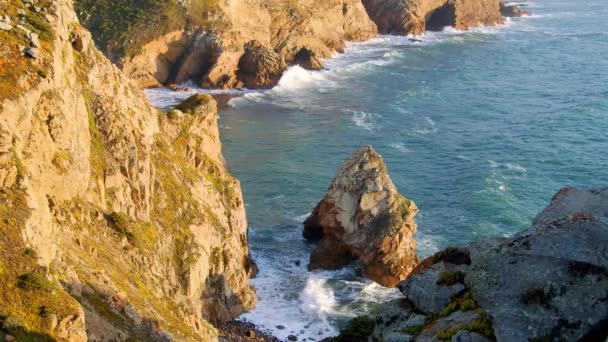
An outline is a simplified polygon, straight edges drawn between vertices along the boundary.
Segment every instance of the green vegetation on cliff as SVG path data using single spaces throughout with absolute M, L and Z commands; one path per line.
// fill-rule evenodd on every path
M 16 188 L 3 188 L 0 192 L 0 330 L 13 335 L 17 341 L 50 341 L 55 339 L 54 332 L 49 327 L 57 321 L 69 317 L 76 317 L 79 313 L 78 303 L 72 298 L 56 283 L 47 277 L 48 270 L 41 268 L 37 265 L 35 251 L 24 244 L 21 235 L 26 221 L 30 215 L 30 210 L 27 206 L 25 192 Z
M 130 57 L 137 53 L 142 46 L 156 38 L 172 31 L 186 28 L 190 24 L 203 24 L 213 6 L 214 0 L 187 1 L 171 0 L 116 0 L 75 0 L 76 11 L 81 21 L 93 34 L 96 44 L 109 58 L 116 62 L 125 57 Z
M 12 28 L 8 30 L 0 30 L 0 101 L 17 96 L 25 90 L 33 87 L 38 84 L 40 80 L 47 77 L 50 66 L 50 53 L 52 49 L 51 44 L 55 37 L 55 33 L 42 12 L 35 12 L 21 1 L 17 0 L 10 0 L 0 6 L 0 17 L 5 16 L 9 18 Z M 41 56 L 37 59 L 26 56 L 25 50 L 29 47 L 31 42 L 28 36 L 28 31 L 38 34 L 40 45 L 39 51 Z M 52 10 L 51 0 L 42 0 L 37 3 L 37 7 Z

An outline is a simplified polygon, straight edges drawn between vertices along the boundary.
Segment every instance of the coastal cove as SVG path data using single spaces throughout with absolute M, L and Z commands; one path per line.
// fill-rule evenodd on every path
M 398 291 L 380 287 L 359 275 L 355 266 L 337 272 L 305 270 L 312 248 L 301 236 L 301 224 L 325 192 L 341 162 L 356 148 L 370 143 L 384 158 L 398 191 L 416 202 L 421 211 L 418 215 L 418 252 L 422 258 L 450 245 L 463 245 L 483 237 L 510 236 L 525 228 L 556 191 L 565 186 L 592 187 L 608 183 L 604 170 L 608 157 L 602 151 L 608 150 L 608 123 L 602 115 L 608 110 L 608 96 L 604 82 L 608 74 L 608 61 L 603 57 L 608 48 L 607 7 L 599 0 L 575 3 L 561 0 L 549 0 L 526 3 L 535 15 L 509 20 L 504 26 L 476 28 L 467 33 L 450 29 L 418 36 L 423 42 L 411 42 L 408 37 L 382 36 L 364 43 L 350 43 L 345 53 L 325 61 L 326 70 L 311 72 L 292 66 L 274 89 L 263 91 L 210 91 L 234 95 L 220 111 L 220 129 L 224 157 L 232 174 L 241 181 L 247 213 L 251 253 L 261 272 L 251 281 L 260 296 L 256 308 L 241 318 L 270 331 L 282 340 L 293 334 L 300 339 L 333 336 L 349 318 L 374 311 L 378 303 L 397 297 Z M 157 107 L 168 108 L 200 90 L 193 88 L 191 92 L 173 92 L 161 89 L 146 89 L 147 98 Z
M 309 0 L 0 0 L 0 341 L 306 342 L 511 342 L 608 341 L 608 98 L 608 6 L 605 0 Z

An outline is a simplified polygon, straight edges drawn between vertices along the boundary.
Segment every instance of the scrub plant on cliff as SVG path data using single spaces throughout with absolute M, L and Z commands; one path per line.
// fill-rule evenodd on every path
M 91 31 L 96 39 L 96 43 L 109 58 L 116 62 L 134 55 L 140 50 L 143 45 L 160 36 L 176 30 L 183 29 L 192 24 L 200 26 L 205 23 L 210 11 L 214 8 L 215 0 L 188 1 L 170 0 L 166 1 L 162 0 L 75 0 L 77 13 L 82 23 Z
M 9 18 L 12 28 L 8 30 L 0 30 L 0 104 L 3 100 L 13 98 L 19 95 L 28 88 L 33 88 L 44 78 L 48 77 L 51 61 L 50 54 L 52 50 L 52 42 L 55 38 L 55 32 L 49 24 L 41 11 L 35 12 L 19 0 L 9 0 L 0 6 L 0 16 L 5 16 Z M 25 29 L 38 35 L 41 47 L 39 49 L 40 57 L 36 59 L 28 57 L 18 46 L 30 47 L 30 39 Z M 48 0 L 40 0 L 35 6 L 52 12 L 53 8 L 52 2 Z M 19 14 L 22 10 L 24 14 Z
M 49 328 L 49 320 L 54 319 L 60 320 L 69 317 L 76 317 L 79 313 L 78 303 L 71 297 L 57 284 L 46 276 L 46 271 L 38 267 L 35 259 L 24 244 L 21 235 L 25 227 L 25 223 L 30 215 L 30 210 L 27 206 L 25 193 L 16 186 L 12 188 L 5 188 L 0 190 L 0 252 L 0 330 L 13 335 L 16 341 L 51 341 L 56 339 L 55 332 Z

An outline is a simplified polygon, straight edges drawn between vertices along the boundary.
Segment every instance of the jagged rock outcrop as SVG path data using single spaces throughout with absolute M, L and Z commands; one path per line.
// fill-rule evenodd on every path
M 503 2 L 500 2 L 500 12 L 503 17 L 518 17 L 527 16 L 531 15 L 531 12 L 526 10 L 522 10 L 519 6 L 512 4 L 510 5 Z
M 240 59 L 238 67 L 238 79 L 243 83 L 245 87 L 252 89 L 257 88 L 269 88 L 277 84 L 287 66 L 281 56 L 272 50 L 263 46 L 259 41 L 251 41 L 245 45 L 245 51 Z
M 209 322 L 228 320 L 253 307 L 257 295 L 247 282 L 254 268 L 248 252 L 246 216 L 239 183 L 226 170 L 221 153 L 215 100 L 208 96 L 197 96 L 167 114 L 155 110 L 130 80 L 95 48 L 88 32 L 81 28 L 70 0 L 23 2 L 15 0 L 0 5 L 10 20 L 39 36 L 39 59 L 28 58 L 18 47 L 34 44 L 21 27 L 0 32 L 0 106 L 0 335 L 10 334 L 18 340 L 105 341 L 116 340 L 175 341 L 216 341 L 218 333 Z
M 304 223 L 303 236 L 310 240 L 320 240 L 310 259 L 309 270 L 320 269 L 336 269 L 344 266 L 354 260 L 358 261 L 365 275 L 383 286 L 394 287 L 400 280 L 405 278 L 419 261 L 415 251 L 416 242 L 412 235 L 416 232 L 416 224 L 413 217 L 419 212 L 414 202 L 398 194 L 396 188 L 390 179 L 382 157 L 375 152 L 371 146 L 364 146 L 349 157 L 337 173 L 325 196 Z
M 147 34 L 134 34 L 141 46 L 126 50 L 107 44 L 109 36 L 121 34 L 114 29 L 123 18 L 106 15 L 114 7 L 98 5 L 83 9 L 80 16 L 92 31 L 97 41 L 101 42 L 105 52 L 143 87 L 158 84 L 178 83 L 191 79 L 205 87 L 220 88 L 232 88 L 248 82 L 239 78 L 239 63 L 249 42 L 258 41 L 261 45 L 277 54 L 284 62 L 293 63 L 296 53 L 305 48 L 315 53 L 318 58 L 330 57 L 333 51 L 343 51 L 346 41 L 360 41 L 374 37 L 377 32 L 376 26 L 369 18 L 360 0 L 305 0 L 296 2 L 279 0 L 227 0 L 194 2 L 171 0 L 155 11 L 149 10 L 147 16 L 133 19 L 132 27 L 144 27 L 139 29 Z M 150 33 L 143 23 L 149 21 L 156 22 L 150 15 L 176 12 L 164 27 L 158 27 Z M 112 41 L 127 45 L 135 39 L 115 39 Z M 188 17 L 181 19 L 181 24 L 174 19 L 179 17 L 186 12 Z M 116 55 L 116 50 L 123 51 L 122 55 Z M 92 0 L 78 0 L 84 4 Z M 262 82 L 261 87 L 268 87 Z
M 294 57 L 294 64 L 296 64 L 307 70 L 319 70 L 324 68 L 323 64 L 316 56 L 314 52 L 306 48 L 302 48 Z
M 387 34 L 420 34 L 427 30 L 441 30 L 448 25 L 460 30 L 465 30 L 475 26 L 486 25 L 495 25 L 503 22 L 499 9 L 499 0 L 362 0 L 365 7 L 371 19 L 377 24 L 379 32 Z
M 608 336 L 608 219 L 608 189 L 592 190 L 563 189 L 553 197 L 551 204 L 535 218 L 532 227 L 509 238 L 486 239 L 472 243 L 468 248 L 448 248 L 423 261 L 399 287 L 405 298 L 386 305 L 381 309 L 373 336 L 373 341 L 431 341 L 440 340 L 463 341 L 522 341 L 541 340 L 604 341 Z

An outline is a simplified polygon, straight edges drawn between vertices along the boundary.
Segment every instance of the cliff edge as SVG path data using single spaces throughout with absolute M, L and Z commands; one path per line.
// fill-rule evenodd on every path
M 509 238 L 496 238 L 477 241 L 464 248 L 448 248 L 423 261 L 398 287 L 405 297 L 384 305 L 376 319 L 376 326 L 370 340 L 388 342 L 401 341 L 604 341 L 608 336 L 608 251 L 606 245 L 608 238 L 608 189 L 584 190 L 565 188 L 556 194 L 548 207 L 535 218 L 531 227 Z
M 0 335 L 12 335 L 18 340 L 102 341 L 131 339 L 153 341 L 217 341 L 217 332 L 210 323 L 228 320 L 253 307 L 256 297 L 254 289 L 247 284 L 254 268 L 248 252 L 246 218 L 239 182 L 227 173 L 221 154 L 215 101 L 209 96 L 195 96 L 170 113 L 162 113 L 150 106 L 137 87 L 95 47 L 88 32 L 81 27 L 70 0 L 34 1 L 9 0 L 1 3 L 0 62 L 0 231 Z

